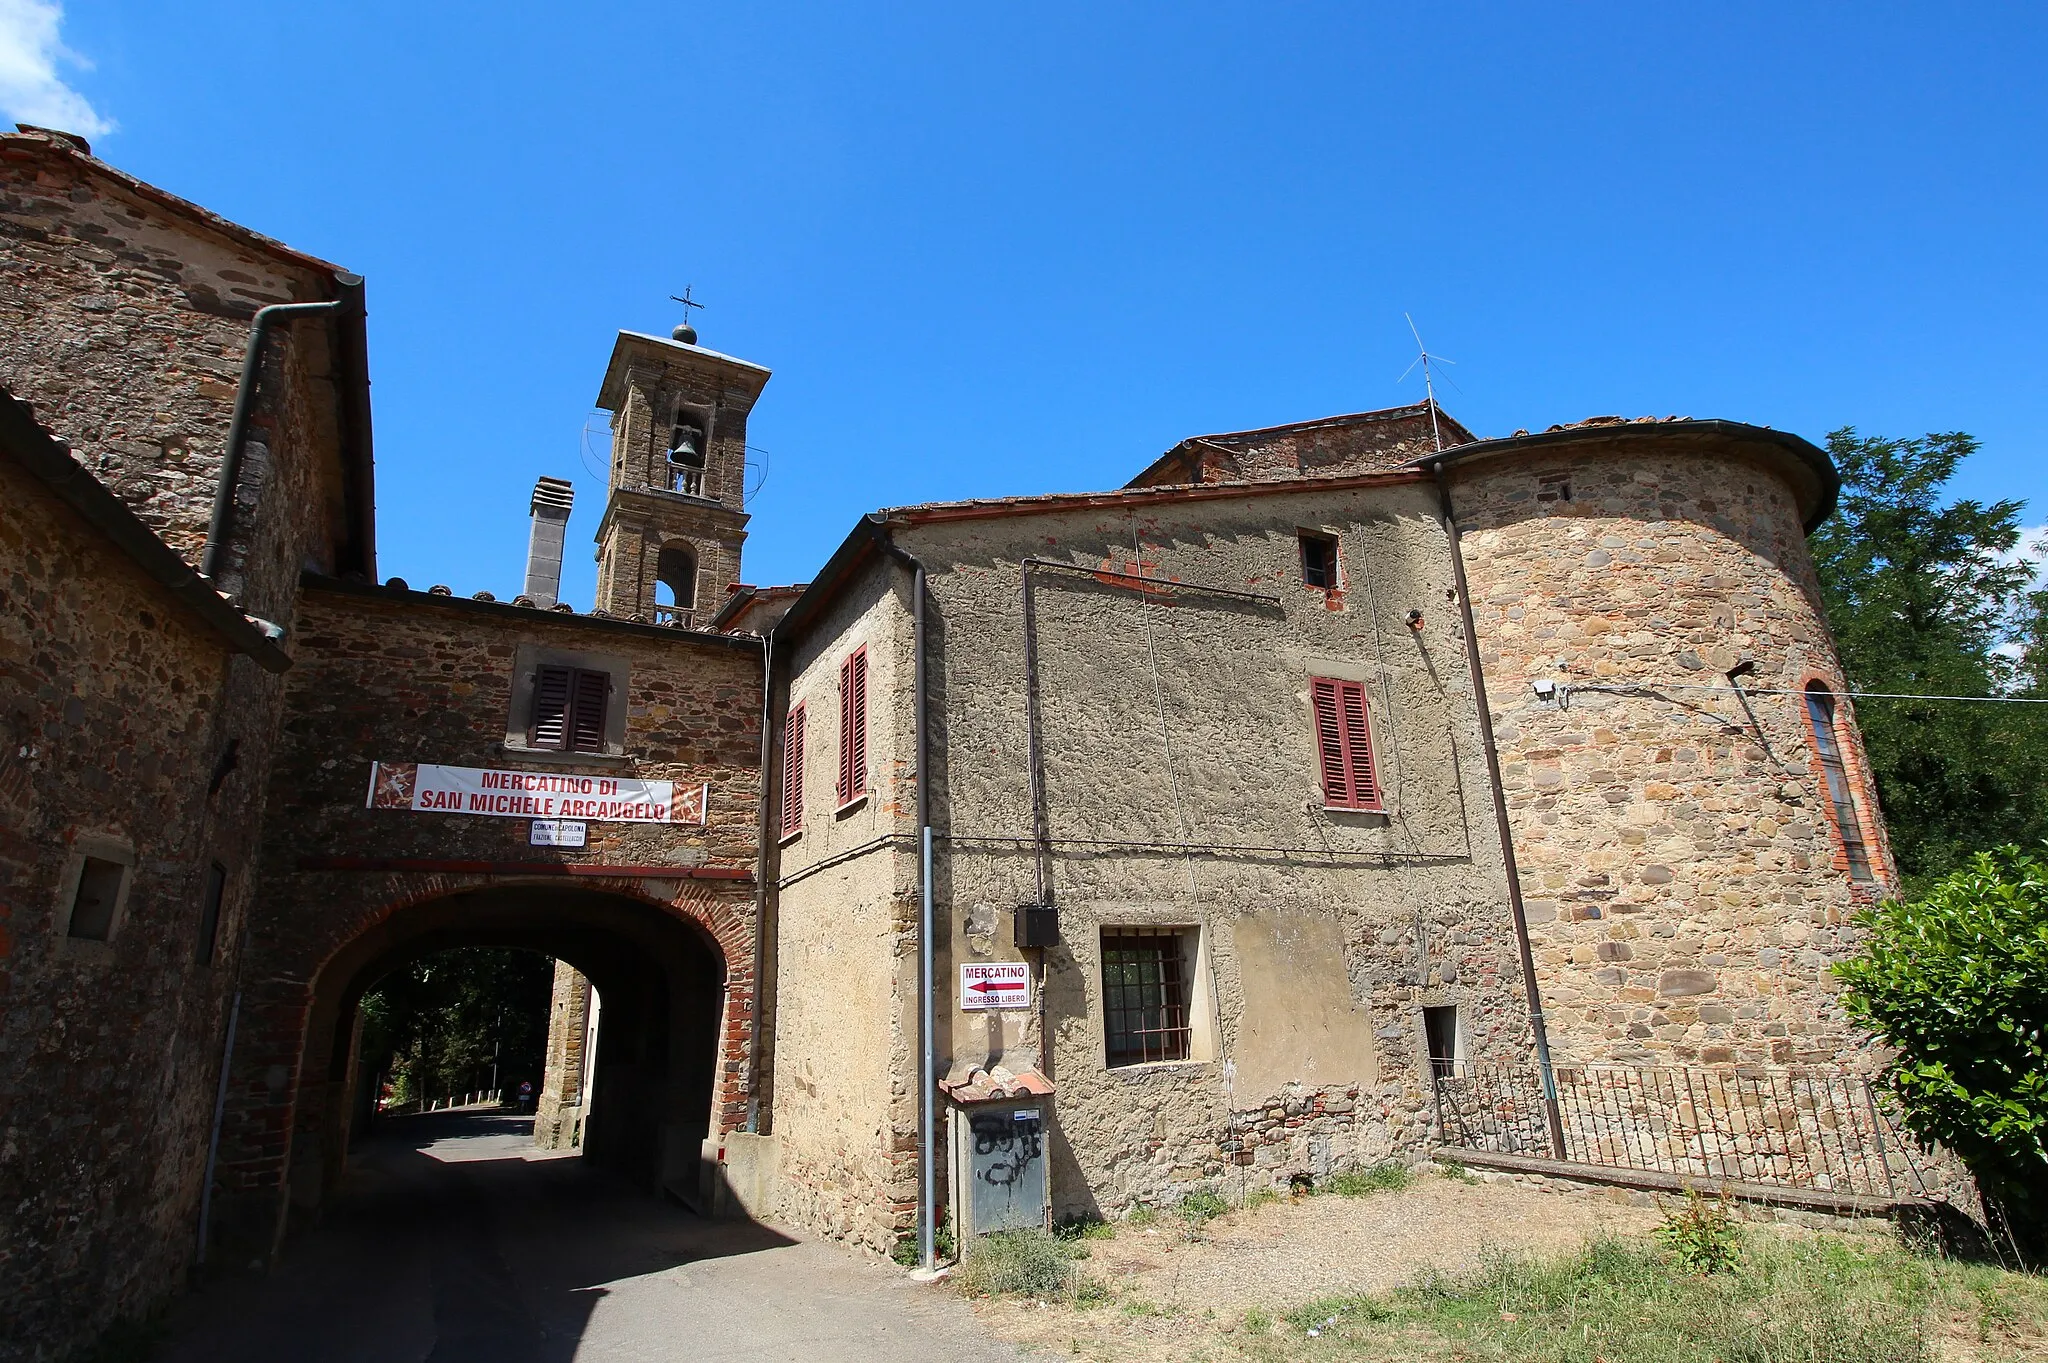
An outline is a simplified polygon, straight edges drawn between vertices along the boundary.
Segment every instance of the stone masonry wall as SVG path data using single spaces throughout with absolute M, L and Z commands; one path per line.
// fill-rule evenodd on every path
M 438 904 L 455 895 L 529 880 L 467 867 L 530 863 L 657 868 L 625 878 L 538 882 L 626 894 L 700 930 L 721 956 L 726 998 L 712 1112 L 713 1129 L 729 1129 L 744 1118 L 753 1006 L 752 884 L 757 826 L 760 662 L 758 644 L 431 594 L 326 581 L 311 584 L 304 598 L 299 663 L 291 674 L 282 755 L 274 778 L 275 806 L 263 871 L 264 909 L 254 934 L 246 1045 L 238 1047 L 222 1153 L 222 1186 L 246 1232 L 262 1234 L 262 1207 L 278 1208 L 287 1165 L 300 1166 L 293 1149 L 317 1150 L 335 1114 L 323 1073 L 307 1071 L 309 1028 L 352 1005 L 328 964 L 368 941 L 398 952 Z M 680 791 L 710 785 L 707 825 L 591 823 L 585 849 L 531 848 L 527 820 L 364 808 L 372 761 L 403 761 L 673 780 Z M 617 657 L 629 666 L 624 758 L 550 757 L 505 747 L 516 651 L 522 643 Z M 435 926 L 444 945 L 461 945 L 460 923 Z M 325 1196 L 316 1181 L 300 1189 L 306 1198 Z
M 1869 1054 L 1836 1005 L 1827 965 L 1852 947 L 1851 911 L 1895 883 L 1849 700 L 1839 699 L 1853 783 L 1878 882 L 1855 886 L 1843 866 L 1798 690 L 1814 677 L 1843 690 L 1791 486 L 1766 457 L 1661 428 L 1624 442 L 1456 465 L 1454 495 L 1552 1045 L 1560 1062 L 1865 1064 Z M 1722 675 L 1745 659 L 1755 663 L 1748 711 Z M 1539 678 L 1570 688 L 1566 704 L 1540 699 L 1530 687 Z
M 178 1286 L 194 1249 L 198 1197 L 225 1015 L 224 998 L 249 901 L 245 888 L 261 785 L 237 767 L 208 794 L 234 725 L 224 703 L 235 674 L 256 664 L 230 654 L 120 552 L 9 460 L 0 460 L 0 1208 L 0 1356 L 52 1358 L 121 1315 L 141 1312 Z M 64 872 L 96 839 L 110 839 L 132 856 L 131 889 L 110 942 L 64 936 Z M 200 932 L 206 870 L 215 860 L 235 871 L 209 951 Z
M 541 1091 L 535 1108 L 534 1143 L 542 1149 L 569 1149 L 580 1143 L 585 1066 L 589 1058 L 585 1053 L 590 1006 L 590 981 L 568 963 L 557 960 L 555 966 L 548 1018 L 548 1030 Z

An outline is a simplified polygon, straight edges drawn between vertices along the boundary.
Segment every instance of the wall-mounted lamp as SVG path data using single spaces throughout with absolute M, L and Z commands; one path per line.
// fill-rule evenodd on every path
M 1532 689 L 1539 699 L 1548 701 L 1554 698 L 1557 688 L 1555 682 L 1548 679 L 1538 679 L 1531 682 Z
M 1409 628 L 1414 631 L 1420 631 L 1424 625 L 1424 616 L 1422 611 L 1418 609 L 1411 609 L 1406 616 L 1406 622 Z
M 1725 674 L 1731 683 L 1742 677 L 1755 673 L 1756 665 L 1753 660 L 1746 659 L 1739 662 Z

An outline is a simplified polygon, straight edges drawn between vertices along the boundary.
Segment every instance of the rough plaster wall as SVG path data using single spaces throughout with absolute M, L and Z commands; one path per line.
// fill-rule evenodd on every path
M 1722 446 L 1670 454 L 1624 447 L 1481 464 L 1460 471 L 1454 490 L 1535 950 L 1554 1047 L 1562 1060 L 1679 1063 L 1857 1063 L 1868 1054 L 1837 1008 L 1827 965 L 1852 947 L 1849 913 L 1882 887 L 1853 888 L 1843 868 L 1798 696 L 1756 695 L 1757 731 L 1730 690 L 1662 690 L 1660 682 L 1725 687 L 1722 673 L 1744 658 L 1758 664 L 1745 686 L 1796 689 L 1816 675 L 1843 689 L 1794 498 L 1779 472 Z M 1895 884 L 1859 741 L 1851 732 L 1850 759 L 1877 874 Z M 1568 710 L 1537 701 L 1534 679 L 1643 688 L 1626 694 L 1573 693 Z
M 86 524 L 10 462 L 0 461 L 0 759 L 0 1206 L 6 1207 L 0 1247 L 0 1353 L 50 1357 L 120 1314 L 143 1310 L 177 1286 L 190 1255 L 224 1013 L 223 996 L 242 929 L 260 783 L 238 771 L 209 802 L 206 789 L 222 742 L 224 689 L 230 670 L 246 668 Z M 59 937 L 59 879 L 78 834 L 112 835 L 130 842 L 137 857 L 123 921 L 107 946 Z M 216 857 L 233 870 L 210 965 L 195 960 L 205 866 Z
M 789 704 L 806 706 L 804 831 L 780 846 L 777 895 L 774 1130 L 780 1141 L 780 1196 L 784 1214 L 804 1226 L 887 1252 L 916 1199 L 916 904 L 910 840 L 914 815 L 912 693 L 905 574 L 875 563 L 847 591 L 792 658 Z M 869 648 L 868 798 L 835 812 L 841 663 L 863 643 Z
M 1466 1010 L 1474 1055 L 1520 1060 L 1527 1044 L 1498 848 L 1490 836 L 1484 767 L 1450 590 L 1449 553 L 1427 489 L 1410 487 L 1161 505 L 1134 521 L 1109 511 L 912 528 L 901 539 L 932 568 L 935 704 L 933 787 L 938 827 L 942 1068 L 1040 1063 L 1036 1015 L 962 1015 L 952 1003 L 959 961 L 1024 958 L 1011 943 L 1008 910 L 1033 900 L 1018 559 L 1029 554 L 1282 596 L 1277 609 L 1186 593 L 1160 597 L 1067 574 L 1036 575 L 1045 754 L 1062 943 L 1047 955 L 1056 1130 L 1051 1150 L 1055 1206 L 1064 1213 L 1175 1199 L 1195 1187 L 1261 1183 L 1375 1158 L 1426 1133 L 1418 1007 L 1456 1001 Z M 1373 1017 L 1378 1086 L 1295 1083 L 1257 1094 L 1230 1084 L 1245 995 L 1229 923 L 1281 913 L 1341 923 L 1352 1001 Z M 1214 1062 L 1106 1068 L 1097 941 L 1104 923 L 1202 924 L 1209 932 L 1221 1051 Z M 1325 813 L 1315 772 L 1306 679 L 1321 673 L 1369 681 L 1390 815 Z M 1300 586 L 1297 526 L 1339 532 L 1348 587 L 1334 594 Z M 1400 621 L 1410 607 L 1426 611 L 1419 635 Z

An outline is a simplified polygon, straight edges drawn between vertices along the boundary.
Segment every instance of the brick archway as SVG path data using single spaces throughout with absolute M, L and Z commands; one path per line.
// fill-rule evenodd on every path
M 287 875 L 268 922 L 299 925 L 296 935 L 274 928 L 252 939 L 215 1179 L 214 1237 L 244 1258 L 275 1253 L 291 1210 L 313 1211 L 332 1197 L 344 1172 L 353 1074 L 353 1022 L 359 997 L 386 971 L 428 952 L 469 944 L 526 947 L 568 962 L 605 992 L 608 1025 L 595 1108 L 609 1113 L 588 1153 L 652 1186 L 690 1194 L 701 1140 L 731 1131 L 746 1119 L 756 1001 L 751 884 L 677 868 L 673 875 L 533 876 L 450 870 L 319 869 Z

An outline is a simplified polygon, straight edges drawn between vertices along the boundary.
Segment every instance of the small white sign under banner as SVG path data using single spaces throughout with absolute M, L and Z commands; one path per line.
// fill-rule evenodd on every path
M 577 820 L 535 819 L 531 825 L 529 843 L 534 846 L 554 846 L 576 848 L 585 847 L 587 838 L 587 823 Z
M 1027 963 L 1001 963 L 963 964 L 960 968 L 960 1007 L 965 1011 L 978 1011 L 1029 1008 L 1031 1000 L 1030 974 Z
M 428 764 L 374 762 L 365 807 L 536 819 L 702 824 L 707 821 L 709 783 L 678 791 L 672 781 L 483 769 Z

